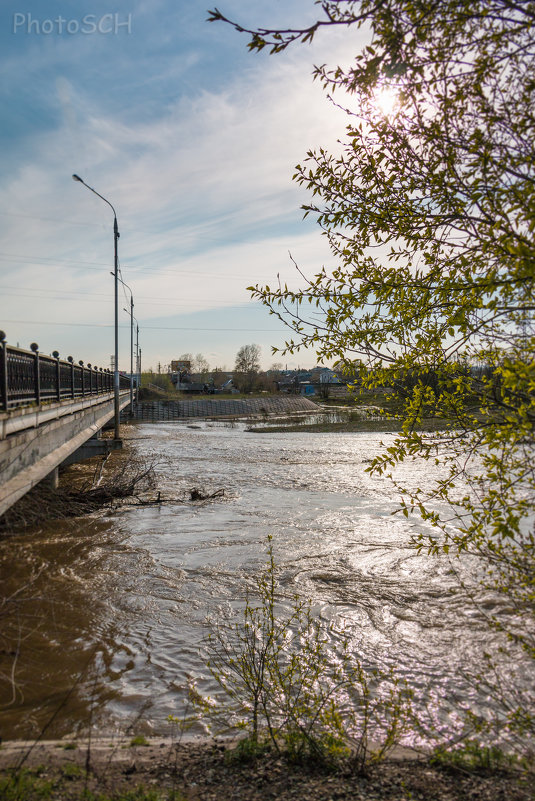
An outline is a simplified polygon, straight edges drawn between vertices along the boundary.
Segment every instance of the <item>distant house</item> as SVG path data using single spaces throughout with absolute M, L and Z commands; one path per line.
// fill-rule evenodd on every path
M 320 384 L 340 384 L 345 382 L 340 381 L 339 377 L 329 368 L 319 368 L 319 374 L 318 379 Z
M 279 380 L 275 382 L 278 391 L 295 394 L 306 395 L 325 394 L 324 390 L 328 384 L 329 387 L 339 387 L 345 394 L 347 383 L 345 380 L 341 380 L 337 374 L 331 369 L 327 367 L 317 366 L 310 370 L 291 370 L 281 371 Z
M 303 396 L 314 396 L 316 393 L 315 385 L 308 381 L 300 381 L 299 384 L 299 394 Z
M 177 391 L 185 393 L 194 393 L 198 394 L 203 392 L 204 384 L 200 382 L 196 382 L 192 380 L 192 374 L 185 368 L 179 370 L 176 372 L 172 372 L 170 376 L 172 383 L 174 384 Z

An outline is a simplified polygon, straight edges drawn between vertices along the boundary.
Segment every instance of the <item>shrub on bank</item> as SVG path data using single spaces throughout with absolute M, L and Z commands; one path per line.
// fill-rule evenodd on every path
M 287 612 L 278 612 L 276 594 L 276 569 L 271 541 L 269 537 L 267 566 L 255 582 L 256 602 L 248 592 L 242 618 L 216 622 L 207 640 L 208 668 L 222 691 L 217 699 L 204 697 L 192 682 L 189 689 L 189 697 L 199 716 L 207 722 L 213 734 L 236 732 L 246 736 L 238 745 L 237 755 L 247 759 L 256 756 L 269 748 L 295 761 L 311 760 L 323 766 L 336 767 L 342 763 L 360 774 L 386 756 L 409 728 L 412 715 L 411 691 L 395 677 L 393 672 L 367 668 L 353 652 L 348 634 L 331 624 L 326 628 L 313 616 L 311 603 L 295 595 Z

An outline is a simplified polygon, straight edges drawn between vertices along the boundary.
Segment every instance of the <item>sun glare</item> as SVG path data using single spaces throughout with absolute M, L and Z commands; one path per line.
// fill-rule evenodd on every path
M 389 116 L 394 111 L 397 104 L 398 98 L 397 92 L 393 88 L 384 87 L 377 90 L 375 94 L 375 102 L 378 108 L 385 116 Z

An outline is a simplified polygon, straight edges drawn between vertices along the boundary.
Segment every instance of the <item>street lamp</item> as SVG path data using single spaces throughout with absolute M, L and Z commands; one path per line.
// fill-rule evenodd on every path
M 136 322 L 136 386 L 139 391 L 141 376 L 141 352 L 139 346 L 139 323 L 133 312 L 134 305 L 133 298 L 133 293 L 131 287 L 121 278 L 118 279 L 121 283 L 130 293 L 130 311 L 123 307 L 123 311 L 130 315 L 131 322 L 130 331 L 131 329 L 130 346 L 131 359 L 130 362 L 130 403 L 131 413 L 132 415 L 134 410 L 133 403 L 133 323 Z
M 135 347 L 136 359 L 135 369 L 136 379 L 136 386 L 139 390 L 140 382 L 140 371 L 139 366 L 140 360 L 139 337 L 139 323 L 135 315 L 131 315 L 136 324 L 136 343 Z M 127 309 L 123 309 L 128 313 L 129 313 Z
M 141 380 L 141 352 L 139 348 L 139 324 L 136 319 L 136 360 L 137 388 L 139 391 Z
M 131 316 L 131 351 L 133 354 L 133 323 L 135 320 L 136 326 L 136 342 L 135 346 L 136 360 L 135 366 L 136 384 L 137 391 L 140 387 L 140 360 L 139 337 L 139 323 L 136 317 L 127 308 L 123 308 L 124 311 Z M 132 359 L 131 360 L 131 367 L 132 385 L 133 387 Z M 134 409 L 132 404 L 132 414 Z M 131 402 L 133 404 L 133 396 Z
M 139 322 L 135 316 L 136 315 L 131 315 L 136 324 L 136 344 L 135 348 L 136 356 L 136 386 L 139 390 L 140 384 L 140 359 L 139 336 Z
M 139 336 L 139 322 L 135 316 L 136 315 L 132 315 L 132 318 L 136 325 L 136 340 L 135 349 L 136 357 L 135 368 L 136 382 L 136 386 L 139 387 L 140 383 L 140 359 Z M 128 314 L 130 314 L 129 310 L 126 308 L 122 309 Z
M 126 312 L 130 314 L 130 415 L 133 415 L 133 322 L 134 318 L 133 311 L 134 305 L 132 288 L 121 278 L 118 279 L 121 283 L 130 293 L 130 311 L 123 309 Z
M 87 184 L 77 174 L 72 175 L 73 180 L 81 183 L 92 192 L 109 205 L 113 212 L 114 216 L 114 303 L 115 310 L 114 331 L 115 346 L 114 363 L 114 439 L 120 440 L 120 411 L 119 388 L 118 346 L 118 243 L 119 235 L 116 212 L 113 206 L 108 200 Z
M 131 354 L 133 354 L 133 322 L 136 322 L 136 385 L 139 389 L 140 381 L 140 360 L 139 337 L 139 323 L 133 312 L 134 305 L 132 289 L 130 287 L 121 277 L 119 280 L 123 286 L 129 290 L 131 298 L 130 299 L 130 311 L 123 307 L 123 311 L 130 315 L 131 319 Z M 133 362 L 131 357 L 131 375 L 133 375 Z M 131 404 L 133 400 L 131 395 Z

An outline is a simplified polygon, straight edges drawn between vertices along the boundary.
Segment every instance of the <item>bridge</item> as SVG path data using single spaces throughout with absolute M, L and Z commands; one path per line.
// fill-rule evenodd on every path
M 32 344 L 30 351 L 7 345 L 4 332 L 0 332 L 0 515 L 34 486 L 44 479 L 56 483 L 59 466 L 102 452 L 98 435 L 101 430 L 114 416 L 114 375 L 112 371 L 79 361 L 76 365 L 72 357 L 62 361 L 56 351 L 52 356 L 40 354 L 36 344 Z M 119 397 L 121 410 L 130 403 L 130 380 L 120 375 Z M 121 447 L 120 442 L 106 440 L 110 447 Z

